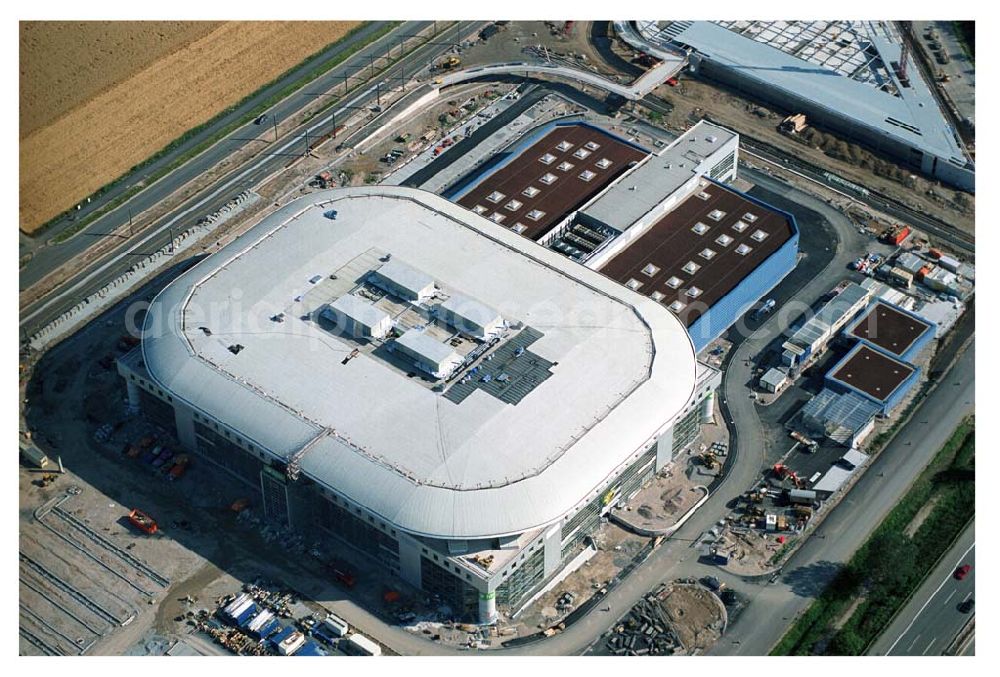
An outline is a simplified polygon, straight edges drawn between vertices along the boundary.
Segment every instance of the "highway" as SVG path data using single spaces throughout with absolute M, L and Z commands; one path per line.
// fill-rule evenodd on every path
M 182 229 L 193 224 L 199 217 L 213 212 L 238 193 L 255 185 L 287 164 L 307 142 L 307 138 L 321 135 L 329 129 L 332 116 L 328 113 L 280 138 L 277 148 L 257 156 L 242 167 L 236 167 L 219 181 L 197 193 L 152 225 L 102 256 L 61 285 L 58 291 L 37 302 L 21 308 L 21 328 L 28 336 L 127 270 L 137 257 L 148 255 L 166 245 L 172 237 L 172 228 Z M 406 57 L 410 72 L 415 72 L 449 48 L 444 41 L 461 39 L 476 30 L 478 22 L 461 22 L 439 33 L 433 44 L 421 45 Z M 161 200 L 192 178 L 187 169 L 195 164 L 193 160 L 133 198 Z M 374 82 L 345 103 L 338 103 L 335 114 L 350 113 L 354 108 L 374 105 L 377 91 Z M 337 68 L 327 76 L 307 86 L 309 92 L 318 92 L 334 88 L 342 78 Z M 212 148 L 222 154 L 214 160 L 218 161 L 234 150 L 224 140 Z M 300 107 L 308 103 L 311 98 L 293 94 L 289 105 Z M 85 246 L 90 243 L 91 236 L 82 233 L 69 241 Z M 117 210 L 97 221 L 104 224 L 105 219 L 126 218 Z M 430 22 L 417 23 L 414 27 L 406 23 L 400 30 L 410 27 L 418 28 Z M 26 272 L 21 270 L 21 287 L 25 286 Z
M 958 608 L 963 601 L 975 598 L 975 524 L 974 519 L 941 560 L 879 639 L 875 642 L 869 651 L 870 655 L 912 656 L 917 655 L 941 655 L 974 614 L 963 614 Z M 974 566 L 963 580 L 957 580 L 954 576 L 955 570 L 964 563 Z
M 147 181 L 153 175 L 214 136 L 221 130 L 250 114 L 263 102 L 311 70 L 344 57 L 387 26 L 386 22 L 370 22 L 350 36 L 330 47 L 316 60 L 293 70 L 279 81 L 263 89 L 170 151 L 141 169 L 129 174 L 118 184 L 82 207 L 72 218 L 64 217 L 36 237 L 22 236 L 21 255 L 33 250 L 34 259 L 21 270 L 20 289 L 26 288 L 49 272 L 85 249 L 97 234 L 110 232 L 128 220 L 129 206 L 135 216 L 155 204 L 173 190 L 159 186 L 166 178 L 173 178 L 176 185 L 196 177 L 230 154 L 251 143 L 261 143 L 258 138 L 271 131 L 274 119 L 280 122 L 292 116 L 310 101 L 307 97 L 293 95 L 269 108 L 267 126 L 258 126 L 250 122 L 232 131 L 228 136 L 159 181 L 139 193 L 126 204 L 96 220 L 63 244 L 45 244 L 52 238 L 78 221 L 97 211 L 139 183 Z M 397 34 L 413 33 L 425 26 L 425 22 L 403 25 L 369 45 L 365 56 L 358 55 L 306 87 L 323 87 L 322 91 L 342 82 L 345 76 L 355 80 L 371 67 L 368 54 L 384 54 L 386 49 L 398 42 Z
M 967 416 L 974 413 L 975 387 L 975 339 L 949 372 L 943 375 L 940 384 L 916 409 L 911 420 L 873 462 L 856 484 L 784 567 L 780 581 L 771 585 L 736 586 L 751 598 L 750 606 L 729 629 L 726 636 L 710 653 L 717 655 L 766 655 L 796 617 L 803 612 L 834 576 L 840 564 L 848 560 L 908 489 L 910 485 L 950 436 L 956 426 Z M 934 425 L 922 424 L 923 421 L 935 421 Z
M 753 435 L 760 430 L 755 410 L 744 393 L 749 374 L 745 362 L 785 329 L 777 312 L 734 351 L 723 387 L 726 414 L 741 434 L 736 458 L 723 485 L 675 536 L 653 552 L 647 560 L 610 592 L 600 605 L 560 634 L 546 640 L 499 651 L 503 654 L 568 655 L 581 653 L 648 591 L 664 580 L 712 572 L 753 600 L 712 653 L 765 655 L 795 616 L 803 611 L 835 573 L 837 564 L 849 558 L 879 521 L 898 500 L 962 417 L 974 409 L 974 343 L 940 385 L 920 406 L 913 419 L 937 421 L 933 428 L 914 424 L 907 425 L 874 463 L 879 472 L 868 471 L 786 566 L 780 582 L 770 585 L 740 580 L 699 563 L 690 542 L 712 526 L 725 509 L 725 503 L 758 478 L 763 462 L 763 445 Z M 198 194 L 114 252 L 110 252 L 65 285 L 60 294 L 34 307 L 22 309 L 22 327 L 30 333 L 129 267 L 134 257 L 156 250 L 168 242 L 172 226 L 192 221 L 282 167 L 311 133 L 330 126 L 329 114 L 312 125 L 286 136 L 277 149 L 233 171 L 220 182 Z M 817 298 L 845 274 L 844 265 L 865 242 L 848 219 L 819 200 L 762 175 L 750 175 L 766 188 L 788 194 L 825 217 L 839 235 L 834 256 L 822 271 L 796 291 L 804 298 Z M 360 608 L 353 608 L 349 620 L 401 653 L 419 655 L 453 652 L 394 626 L 385 625 Z M 429 44 L 406 59 L 423 65 L 448 48 Z M 352 106 L 370 105 L 374 98 L 374 85 L 355 95 L 338 113 Z M 465 22 L 438 36 L 458 39 L 475 30 L 475 22 Z M 172 174 L 151 187 L 180 185 Z M 335 75 L 333 86 L 344 76 Z M 308 89 L 319 91 L 317 82 Z
M 930 234 L 969 254 L 974 252 L 975 238 L 951 225 L 905 205 L 869 188 L 867 195 L 851 194 L 851 198 L 860 203 L 898 219 Z M 793 170 L 816 182 L 846 195 L 844 186 L 831 182 L 825 170 L 784 152 L 776 147 L 747 135 L 744 131 L 737 130 L 740 134 L 741 149 Z M 672 109 L 650 93 L 637 103 L 642 106 L 662 114 L 668 114 Z M 705 119 L 712 121 L 711 115 L 704 115 Z

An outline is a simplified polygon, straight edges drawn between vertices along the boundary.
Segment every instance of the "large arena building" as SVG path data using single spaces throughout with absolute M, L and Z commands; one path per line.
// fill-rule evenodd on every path
M 443 197 L 415 189 L 382 186 L 318 192 L 285 205 L 162 291 L 149 309 L 141 347 L 119 362 L 131 403 L 166 428 L 186 447 L 256 489 L 269 520 L 310 534 L 324 534 L 372 558 L 389 572 L 445 601 L 457 616 L 484 622 L 521 608 L 582 553 L 606 513 L 633 497 L 643 485 L 697 439 L 702 423 L 710 420 L 721 373 L 695 356 L 795 267 L 798 243 L 795 219 L 721 183 L 737 176 L 738 135 L 703 121 L 657 155 L 589 123 L 551 123 L 531 132 Z
M 255 489 L 269 520 L 354 548 L 411 584 L 440 597 L 460 616 L 489 622 L 500 610 L 515 610 L 580 552 L 608 509 L 630 496 L 697 436 L 702 403 L 718 384 L 719 372 L 698 363 L 686 327 L 665 305 L 443 198 L 413 188 L 373 187 L 322 191 L 290 202 L 162 290 L 148 309 L 142 344 L 118 363 L 132 404 L 175 434 L 181 445 Z

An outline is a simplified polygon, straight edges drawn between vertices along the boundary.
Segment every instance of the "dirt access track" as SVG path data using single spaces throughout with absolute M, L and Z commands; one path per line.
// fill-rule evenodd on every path
M 21 118 L 19 228 L 28 233 L 128 171 L 194 127 L 198 126 L 317 52 L 342 38 L 360 22 L 226 22 L 215 24 L 188 22 L 21 22 L 20 27 Z

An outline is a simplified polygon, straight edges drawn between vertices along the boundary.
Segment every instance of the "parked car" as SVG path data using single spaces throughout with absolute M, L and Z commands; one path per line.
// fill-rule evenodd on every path
M 958 608 L 961 613 L 970 613 L 974 608 L 975 600 L 971 598 L 964 601 L 960 604 Z
M 971 571 L 972 567 L 970 564 L 964 564 L 956 569 L 954 573 L 955 579 L 959 580 L 963 580 L 968 574 Z

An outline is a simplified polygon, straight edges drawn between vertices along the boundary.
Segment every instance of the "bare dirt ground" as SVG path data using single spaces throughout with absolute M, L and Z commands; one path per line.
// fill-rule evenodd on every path
M 153 154 L 190 129 L 202 123 L 319 50 L 343 37 L 357 22 L 225 22 L 198 39 L 188 35 L 189 42 L 153 62 L 140 59 L 130 65 L 130 75 L 23 138 L 20 145 L 20 228 L 28 233 Z M 22 72 L 37 72 L 35 61 L 41 55 L 33 50 L 22 50 Z M 146 31 L 142 35 L 157 45 L 156 31 Z M 129 54 L 143 51 L 134 47 L 118 60 L 128 62 Z M 61 85 L 71 89 L 77 85 L 72 80 Z M 47 44 L 45 40 L 36 36 L 37 44 Z M 71 38 L 63 32 L 63 41 L 72 42 Z
M 680 130 L 688 128 L 692 122 L 706 116 L 724 125 L 753 136 L 786 152 L 825 168 L 859 184 L 878 190 L 916 209 L 922 210 L 967 232 L 974 233 L 974 196 L 954 190 L 916 174 L 913 188 L 908 188 L 895 181 L 878 176 L 872 172 L 826 155 L 823 151 L 803 144 L 778 132 L 777 127 L 785 115 L 772 108 L 737 96 L 712 83 L 684 77 L 679 87 L 660 87 L 653 93 L 674 105 L 674 109 L 664 120 L 668 128 Z
M 671 621 L 671 626 L 687 653 L 698 653 L 713 645 L 721 635 L 725 620 L 725 615 L 723 606 L 713 593 L 697 585 L 673 584 L 661 595 L 661 603 Z
M 20 64 L 20 139 L 48 125 L 64 114 L 133 75 L 163 57 L 203 37 L 220 26 L 221 22 L 145 21 L 26 21 L 19 24 Z

